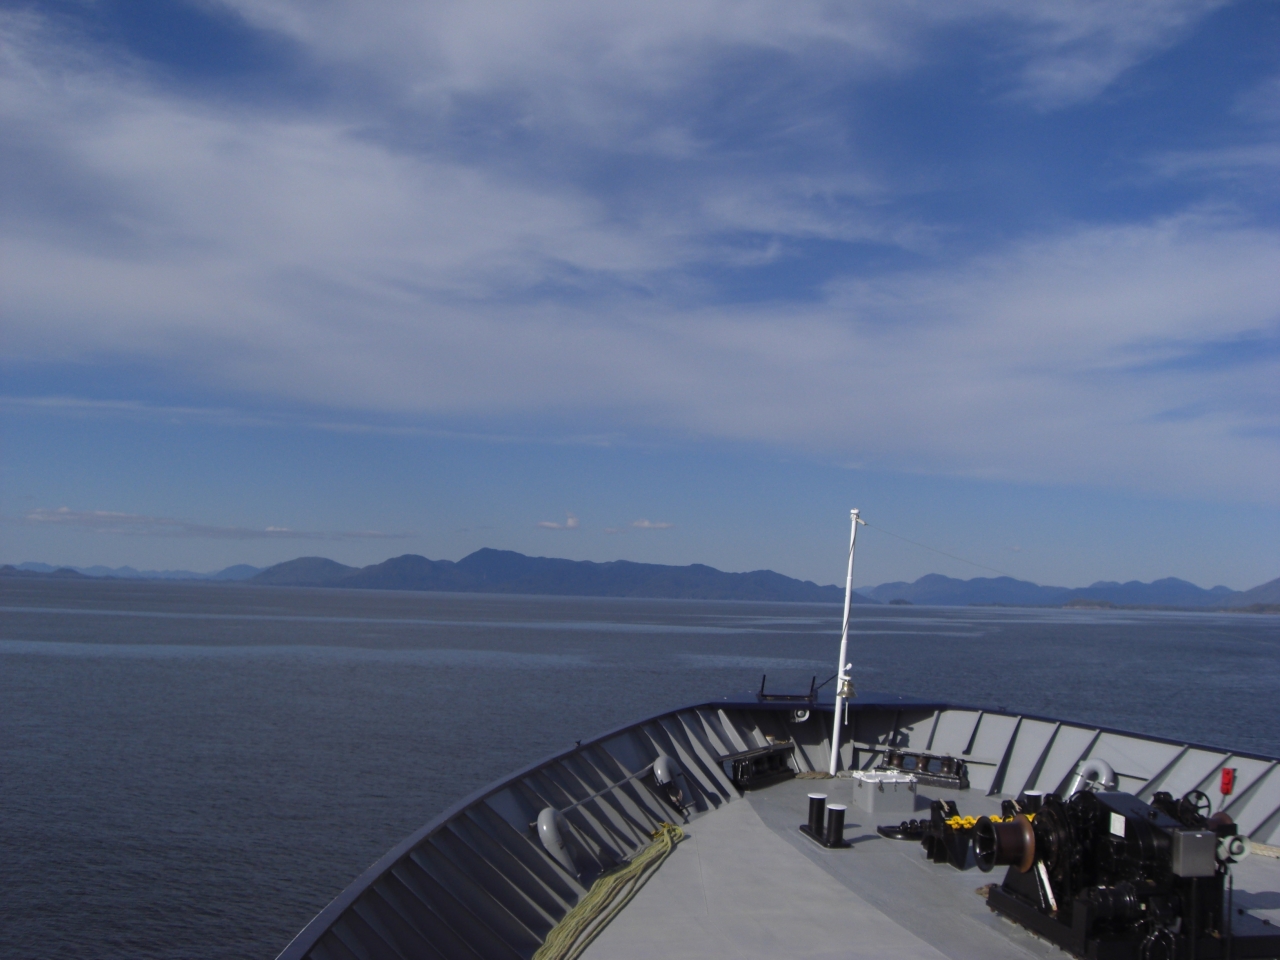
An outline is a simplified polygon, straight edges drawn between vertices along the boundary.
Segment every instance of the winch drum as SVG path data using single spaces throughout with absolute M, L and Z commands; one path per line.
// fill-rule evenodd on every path
M 980 870 L 990 872 L 996 864 L 1013 866 L 1022 874 L 1031 869 L 1036 853 L 1034 829 L 1031 821 L 1025 815 L 1017 815 L 1011 820 L 998 823 L 987 817 L 979 818 L 975 826 L 973 843 L 975 860 Z

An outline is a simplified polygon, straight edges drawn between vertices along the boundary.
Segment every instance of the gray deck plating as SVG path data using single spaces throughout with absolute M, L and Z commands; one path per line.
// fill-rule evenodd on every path
M 563 810 L 576 839 L 596 868 L 634 856 L 662 820 L 680 820 L 645 771 L 660 753 L 676 758 L 698 803 L 689 823 L 690 838 L 589 951 L 594 959 L 648 955 L 716 957 L 874 955 L 1010 958 L 1061 954 L 992 914 L 973 890 L 996 876 L 926 864 L 917 845 L 883 840 L 873 834 L 874 824 L 852 806 L 846 832 L 854 848 L 826 852 L 798 834 L 812 782 L 792 781 L 742 796 L 722 770 L 721 758 L 779 740 L 792 740 L 799 770 L 826 769 L 829 755 L 830 708 L 794 723 L 787 707 L 721 700 L 669 713 L 617 730 L 506 778 L 464 801 L 398 845 L 324 909 L 280 955 L 281 960 L 528 960 L 552 926 L 577 902 L 585 887 L 543 851 L 530 825 L 544 806 Z M 966 760 L 972 789 L 953 796 L 966 814 L 997 812 L 999 799 L 1026 790 L 1061 791 L 1085 759 L 1100 757 L 1115 767 L 1119 788 L 1147 798 L 1160 789 L 1179 795 L 1194 787 L 1211 794 L 1223 766 L 1237 768 L 1237 790 L 1224 807 L 1252 839 L 1273 844 L 1280 838 L 1280 761 L 1051 720 L 863 695 L 850 713 L 840 759 L 842 768 L 874 766 L 889 747 L 952 755 Z M 1280 922 L 1280 863 L 1249 860 L 1237 870 L 1237 901 L 1246 911 L 1239 923 Z M 822 780 L 833 802 L 850 799 L 851 784 Z
M 832 802 L 849 802 L 852 791 L 847 781 L 830 781 L 790 781 L 746 795 L 747 803 L 737 803 L 688 825 L 688 837 L 619 918 L 599 936 L 584 955 L 584 960 L 652 960 L 654 956 L 705 960 L 849 957 L 947 958 L 951 960 L 1017 960 L 1064 956 L 1058 949 L 989 911 L 977 887 L 1001 879 L 1004 869 L 988 874 L 926 862 L 919 844 L 885 840 L 875 833 L 873 817 L 850 805 L 846 834 L 852 848 L 827 851 L 801 835 L 797 828 L 806 813 L 806 793 L 825 789 Z M 1262 918 L 1280 921 L 1280 863 L 1258 859 L 1236 869 L 1236 901 L 1247 913 L 1237 917 L 1237 933 L 1262 932 Z M 930 798 L 956 799 L 964 812 L 976 815 L 999 813 L 997 800 L 960 792 L 934 790 Z
M 688 835 L 626 910 L 606 928 L 583 956 L 588 960 L 652 960 L 656 958 L 695 958 L 862 957 L 899 957 L 905 960 L 936 960 L 945 956 L 842 884 L 764 824 L 754 804 L 735 803 L 690 825 Z

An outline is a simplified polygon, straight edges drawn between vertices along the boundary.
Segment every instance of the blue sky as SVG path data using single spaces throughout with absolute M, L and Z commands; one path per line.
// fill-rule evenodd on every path
M 483 545 L 549 555 L 775 569 L 824 582 L 840 581 L 849 506 L 871 519 L 859 557 L 858 582 L 995 571 L 1061 585 L 1170 575 L 1243 589 L 1280 574 L 1280 6 L 1189 2 L 723 3 L 502 2 L 344 4 L 306 0 L 71 1 L 2 6 L 3 219 L 2 560 L 206 569 L 316 554 L 363 564 L 408 551 L 455 559 Z M 976 561 L 963 565 L 888 536 L 891 532 Z

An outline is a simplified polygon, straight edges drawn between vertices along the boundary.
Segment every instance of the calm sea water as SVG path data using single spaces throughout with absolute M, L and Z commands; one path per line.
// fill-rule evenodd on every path
M 755 688 L 765 672 L 771 688 L 801 690 L 834 672 L 840 610 L 832 606 L 441 595 L 196 585 L 0 580 L 0 958 L 272 958 L 323 905 L 385 850 L 458 798 L 523 764 L 618 724 L 709 696 Z M 855 608 L 852 646 L 860 687 L 1055 716 L 1280 756 L 1280 618 L 1272 616 L 939 608 Z

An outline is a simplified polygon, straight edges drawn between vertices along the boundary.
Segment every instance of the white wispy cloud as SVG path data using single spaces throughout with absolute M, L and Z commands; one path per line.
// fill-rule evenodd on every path
M 1014 48 L 1021 56 L 1021 86 L 1013 92 L 1051 109 L 1098 96 L 1119 76 L 1140 61 L 1175 42 L 1197 21 L 1226 4 L 1226 0 L 1179 0 L 1115 4 L 1085 0 L 1063 3 L 1047 0 L 1025 3 L 1014 0 L 996 0 L 967 9 L 961 5 L 959 17 L 985 9 L 993 17 L 1020 24 L 1024 29 L 1015 34 Z
M 639 519 L 632 522 L 631 526 L 635 528 L 659 530 L 671 529 L 674 525 L 670 522 L 660 521 L 656 522 L 645 519 Z
M 571 513 L 567 514 L 565 522 L 561 523 L 550 521 L 539 521 L 536 526 L 544 529 L 565 530 L 577 529 L 579 526 L 579 519 Z
M 498 444 L 519 444 L 536 443 L 541 445 L 610 447 L 626 442 L 620 433 L 580 433 L 544 430 L 516 432 L 496 430 L 468 431 L 399 423 L 302 415 L 296 412 L 267 411 L 259 412 L 228 407 L 205 407 L 66 396 L 0 396 L 0 410 L 33 412 L 71 418 L 206 424 L 312 430 L 342 434 L 368 434 L 401 437 L 428 437 L 480 441 Z
M 0 239 L 5 349 L 15 362 L 150 365 L 204 390 L 364 415 L 485 425 L 498 434 L 513 418 L 583 435 L 742 440 L 793 447 L 872 466 L 1276 500 L 1277 355 L 1223 364 L 1232 344 L 1280 337 L 1280 230 L 1226 209 L 1195 209 L 1100 224 L 1057 222 L 985 249 L 929 256 L 949 227 L 893 205 L 913 190 L 866 160 L 864 142 L 829 111 L 765 118 L 775 139 L 742 151 L 709 126 L 711 77 L 739 57 L 774 57 L 818 99 L 845 83 L 896 76 L 919 67 L 937 33 L 959 26 L 1000 34 L 993 58 L 1010 61 L 1001 94 L 1047 109 L 1093 97 L 1216 6 L 1215 2 L 878 4 L 665 3 L 381 4 L 375 11 L 285 0 L 229 4 L 250 22 L 290 37 L 314 63 L 351 65 L 383 79 L 380 116 L 354 108 L 271 110 L 185 95 L 154 83 L 139 66 L 90 53 L 31 12 L 3 18 L 7 56 L 0 66 L 0 118 L 25 159 L 11 169 L 14 205 Z M 708 292 L 706 272 L 779 262 L 808 242 L 869 242 L 908 258 L 876 272 L 850 271 L 809 296 L 725 304 Z M 1187 151 L 1164 160 L 1169 178 L 1271 164 L 1270 146 L 1236 154 Z M 523 146 L 491 156 L 450 139 L 457 116 Z M 589 173 L 614 164 L 668 170 L 667 178 L 609 191 Z M 740 161 L 785 146 L 823 158 L 810 166 Z M 357 417 L 325 421 L 334 429 L 419 430 L 362 425 Z M 143 415 L 145 405 L 121 403 L 116 415 Z
M 35 509 L 23 516 L 25 523 L 50 527 L 72 527 L 107 534 L 236 540 L 365 540 L 402 539 L 411 535 L 370 531 L 305 531 L 276 526 L 256 528 L 207 525 L 179 519 L 111 511 L 83 511 L 63 507 L 55 509 Z
M 1251 190 L 1273 201 L 1280 187 L 1280 88 L 1280 75 L 1273 75 L 1254 85 L 1238 97 L 1231 114 L 1237 125 L 1229 139 L 1211 145 L 1160 151 L 1147 162 L 1157 176 L 1172 181 L 1222 181 Z
M 1276 174 L 1280 169 L 1280 140 L 1205 150 L 1167 153 L 1154 159 L 1152 165 L 1158 174 L 1173 179 L 1181 179 L 1191 176 L 1237 180 L 1244 179 L 1257 182 L 1259 186 L 1274 192 L 1277 184 Z
M 1223 4 L 1224 0 L 1146 0 L 1140 3 L 1114 4 L 1090 0 L 964 0 L 951 4 L 851 2 L 834 6 L 817 0 L 733 3 L 722 0 L 665 0 L 637 5 L 623 0 L 532 2 L 388 2 L 376 12 L 302 0 L 224 0 L 249 21 L 289 36 L 322 60 L 375 69 L 424 100 L 523 84 L 528 89 L 531 108 L 577 118 L 608 135 L 637 116 L 635 108 L 602 124 L 600 114 L 622 97 L 634 105 L 639 94 L 686 93 L 717 59 L 752 50 L 810 60 L 814 69 L 837 74 L 874 74 L 908 68 L 921 58 L 933 33 L 959 25 L 987 32 L 1013 66 L 1024 95 L 1055 105 L 1094 96 L 1124 70 L 1175 40 L 1188 26 Z
M 1236 101 L 1234 112 L 1239 116 L 1258 125 L 1271 128 L 1274 133 L 1280 126 L 1280 73 L 1273 73 L 1243 93 Z

